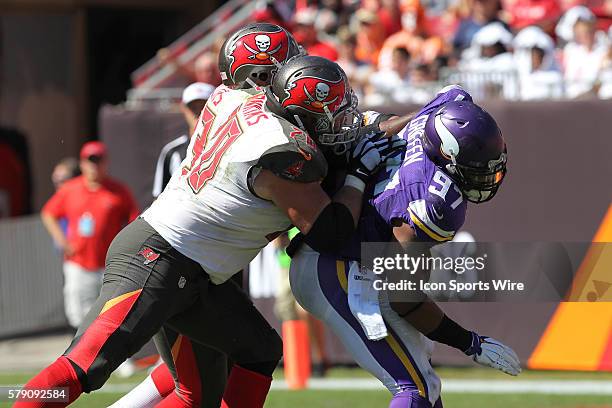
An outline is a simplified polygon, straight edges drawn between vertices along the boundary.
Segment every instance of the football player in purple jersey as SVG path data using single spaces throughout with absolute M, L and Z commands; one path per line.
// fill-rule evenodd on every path
M 453 86 L 444 89 L 415 116 L 395 117 L 366 112 L 364 119 L 365 131 L 386 131 L 391 134 L 413 117 L 399 134 L 408 144 L 408 149 L 394 160 L 388 159 L 385 170 L 378 173 L 366 188 L 364 205 L 357 230 L 350 243 L 342 251 L 331 254 L 319 254 L 297 240 L 292 242 L 295 252 L 290 276 L 292 289 L 299 303 L 307 310 L 322 320 L 333 330 L 360 365 L 382 381 L 393 395 L 389 408 L 409 408 L 442 407 L 440 396 L 440 381 L 429 362 L 434 340 L 457 348 L 480 364 L 493 367 L 512 375 L 520 373 L 520 364 L 513 350 L 498 341 L 465 329 L 448 317 L 430 300 L 416 303 L 392 302 L 383 293 L 379 301 L 380 312 L 385 324 L 385 333 L 375 340 L 371 339 L 351 310 L 348 296 L 350 272 L 360 261 L 360 243 L 398 241 L 408 247 L 410 242 L 424 242 L 433 245 L 451 240 L 464 221 L 467 201 L 478 203 L 490 200 L 498 190 L 506 172 L 506 147 L 498 127 L 490 115 L 473 103 L 469 94 L 459 87 Z M 330 174 L 324 183 L 328 194 L 335 190 L 335 179 L 342 180 L 343 163 L 340 158 L 333 167 L 336 174 Z
M 301 245 L 292 262 L 290 275 L 292 291 L 300 305 L 326 323 L 341 340 L 359 364 L 382 381 L 393 395 L 389 408 L 410 408 L 441 407 L 440 381 L 429 362 L 434 340 L 457 348 L 478 363 L 514 375 L 520 373 L 520 363 L 514 351 L 498 341 L 465 329 L 444 314 L 434 302 L 426 298 L 420 302 L 393 302 L 385 292 L 377 293 L 378 300 L 365 297 L 365 301 L 378 302 L 380 320 L 376 321 L 358 319 L 351 304 L 351 286 L 369 277 L 360 275 L 361 243 L 398 241 L 408 252 L 412 242 L 436 244 L 451 240 L 464 223 L 467 202 L 480 203 L 493 199 L 506 174 L 506 145 L 495 120 L 484 110 L 472 102 L 470 95 L 459 86 L 451 86 L 444 89 L 414 117 L 398 135 L 407 142 L 407 151 L 386 162 L 386 167 L 368 184 L 364 197 L 370 197 L 364 205 L 358 227 L 350 245 L 339 253 L 321 254 L 313 251 L 306 245 Z

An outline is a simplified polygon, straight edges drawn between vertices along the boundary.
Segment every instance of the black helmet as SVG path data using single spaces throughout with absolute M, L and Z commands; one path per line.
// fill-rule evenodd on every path
M 278 101 L 278 108 L 283 116 L 306 131 L 323 147 L 331 147 L 337 155 L 345 152 L 357 135 L 363 119 L 357 109 L 358 101 L 350 86 L 347 76 L 339 65 L 325 58 L 314 56 L 301 55 L 292 58 L 279 68 L 272 81 L 269 92 L 274 95 L 269 98 Z
M 234 88 L 251 88 L 254 84 L 260 86 L 268 85 L 271 80 L 272 73 L 277 70 L 280 65 L 290 58 L 304 52 L 290 33 L 278 25 L 267 23 L 254 23 L 241 28 L 231 35 L 224 43 L 219 54 L 219 67 L 224 85 Z

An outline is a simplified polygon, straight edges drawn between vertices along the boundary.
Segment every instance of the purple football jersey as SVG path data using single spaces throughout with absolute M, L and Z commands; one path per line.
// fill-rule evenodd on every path
M 461 88 L 455 86 L 445 88 L 433 100 L 423 107 L 415 117 L 398 135 L 407 141 L 406 152 L 388 160 L 386 168 L 378 173 L 374 180 L 369 184 L 366 190 L 367 203 L 363 209 L 355 238 L 341 255 L 351 259 L 359 259 L 360 242 L 384 242 L 392 239 L 392 224 L 401 221 L 410 225 L 415 231 L 418 238 L 423 241 L 442 242 L 451 240 L 457 231 L 464 223 L 467 203 L 457 186 L 445 172 L 434 164 L 423 151 L 421 139 L 428 116 L 444 104 L 454 100 L 471 100 L 470 95 Z

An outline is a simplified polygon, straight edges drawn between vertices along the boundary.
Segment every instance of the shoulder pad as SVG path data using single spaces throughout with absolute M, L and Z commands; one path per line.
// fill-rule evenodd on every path
M 283 129 L 287 138 L 287 143 L 277 145 L 270 148 L 261 156 L 258 162 L 259 167 L 269 170 L 278 176 L 289 180 L 306 183 L 320 181 L 327 175 L 328 165 L 322 153 L 312 139 L 303 130 L 291 125 L 283 124 Z

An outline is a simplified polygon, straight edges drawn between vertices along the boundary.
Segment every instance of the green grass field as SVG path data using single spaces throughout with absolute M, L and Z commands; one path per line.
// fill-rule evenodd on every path
M 522 393 L 505 394 L 443 393 L 444 408 L 515 408 L 561 408 L 565 407 L 580 408 L 612 408 L 612 395 L 553 395 Z M 385 390 L 314 390 L 296 391 L 274 390 L 270 393 L 266 406 L 270 408 L 382 408 L 386 407 L 391 397 Z M 523 380 L 536 381 L 545 380 L 589 380 L 612 381 L 612 373 L 541 372 L 537 371 L 526 371 L 519 377 Z M 464 369 L 440 368 L 438 372 L 443 379 L 457 379 L 504 380 L 509 380 L 509 376 L 490 370 L 475 368 Z M 85 408 L 106 407 L 121 397 L 121 393 L 98 392 L 82 397 L 71 406 Z M 334 369 L 329 374 L 329 378 L 369 378 L 368 373 L 358 369 Z M 0 373 L 0 384 L 19 384 L 26 381 L 33 373 Z M 127 379 L 111 377 L 109 384 L 135 384 L 144 378 L 144 374 L 140 373 Z M 275 375 L 276 380 L 282 378 L 282 370 Z M 9 403 L 0 403 L 0 407 L 9 407 Z

